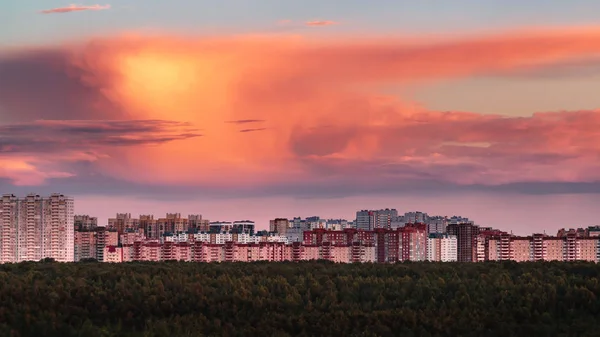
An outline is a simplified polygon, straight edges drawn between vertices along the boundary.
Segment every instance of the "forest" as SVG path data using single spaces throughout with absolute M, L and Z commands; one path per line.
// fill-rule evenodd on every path
M 600 329 L 600 282 L 600 265 L 581 262 L 548 262 L 522 263 L 508 262 L 464 263 L 335 264 L 330 262 L 194 263 L 179 262 L 106 264 L 92 261 L 66 264 L 46 261 L 0 265 L 0 335 L 7 336 L 344 336 L 598 336 Z

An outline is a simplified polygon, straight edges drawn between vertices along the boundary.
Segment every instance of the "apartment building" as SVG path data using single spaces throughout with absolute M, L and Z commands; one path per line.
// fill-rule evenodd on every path
M 591 238 L 589 237 L 582 238 L 578 238 L 576 242 L 576 254 L 577 260 L 583 261 L 587 261 L 596 262 L 598 259 L 598 241 L 599 243 L 598 237 Z
M 98 259 L 97 248 L 97 231 L 93 230 L 83 230 L 81 231 L 75 231 L 74 258 L 75 262 L 85 259 Z
M 1 200 L 0 209 L 2 213 L 0 219 L 0 243 L 1 241 L 0 249 L 0 263 L 17 262 L 18 260 L 17 250 L 18 244 L 17 245 L 18 229 L 19 199 L 13 195 L 3 195 Z
M 430 234 L 427 240 L 427 260 L 431 261 L 446 262 L 453 262 L 457 261 L 457 240 L 456 236 L 445 234 Z
M 561 261 L 564 259 L 563 244 L 563 240 L 558 237 L 550 237 L 542 236 L 543 240 L 543 245 L 544 249 L 542 257 L 542 260 L 551 261 Z
M 505 233 L 504 234 L 487 236 L 483 235 L 479 235 L 477 239 L 477 251 L 483 250 L 483 253 L 478 253 L 478 257 L 477 261 L 491 261 L 512 260 L 517 262 L 536 261 L 599 261 L 599 252 L 600 237 L 592 237 L 578 236 L 577 233 L 572 232 L 564 234 L 560 237 L 553 237 L 542 234 L 533 234 L 532 236 L 522 237 L 513 236 Z M 482 248 L 481 243 L 484 237 L 487 243 Z
M 450 223 L 447 227 L 447 233 L 457 237 L 457 256 L 458 262 L 472 262 L 477 261 L 476 249 L 477 241 L 477 236 L 479 233 L 479 227 L 471 223 Z
M 108 218 L 108 224 L 107 228 L 111 230 L 116 230 L 120 235 L 128 230 L 131 230 L 139 227 L 139 219 L 132 218 L 131 213 L 117 213 L 116 218 Z
M 355 243 L 369 247 L 375 247 L 376 261 L 381 262 L 414 261 L 424 261 L 427 257 L 427 240 L 426 227 L 424 224 L 414 225 L 411 224 L 394 230 L 390 229 L 378 228 L 373 231 L 366 231 L 354 229 L 346 229 L 342 231 L 331 231 L 322 229 L 318 229 L 304 232 L 304 242 L 304 246 L 329 247 L 341 246 L 352 247 Z M 319 253 L 319 256 L 325 259 L 329 259 L 328 255 L 323 255 L 322 248 Z M 352 261 L 352 254 L 347 254 Z
M 269 232 L 272 232 L 277 233 L 281 235 L 286 235 L 287 231 L 290 227 L 290 223 L 288 219 L 284 218 L 275 218 L 277 219 L 270 220 L 269 227 Z
M 47 197 L 31 194 L 23 198 L 18 198 L 13 195 L 4 195 L 0 201 L 1 218 L 0 229 L 1 238 L 0 257 L 2 263 L 28 261 L 38 261 L 45 258 L 51 258 L 60 262 L 74 262 L 74 199 L 57 193 Z
M 92 217 L 88 215 L 75 215 L 74 220 L 75 231 L 88 231 L 95 230 L 98 226 L 98 222 L 96 217 Z
M 511 248 L 510 246 L 511 253 L 510 260 L 518 262 L 525 262 L 533 260 L 532 253 L 533 249 L 532 248 L 532 239 L 528 237 L 516 237 L 511 239 Z
M 355 228 L 361 230 L 372 230 L 376 228 L 391 229 L 391 225 L 394 220 L 398 217 L 398 211 L 395 209 L 382 209 L 380 210 L 361 210 L 356 212 Z
M 153 215 L 140 215 L 139 218 L 133 218 L 130 213 L 117 213 L 116 217 L 108 219 L 108 229 L 115 230 L 120 234 L 133 231 L 141 230 L 146 238 L 153 239 L 158 239 L 168 233 L 206 232 L 210 232 L 210 225 L 209 220 L 202 218 L 202 215 L 196 214 L 192 214 L 185 218 L 181 216 L 181 213 L 167 213 L 165 217 L 161 218 L 155 219 Z M 245 227 L 250 226 L 246 222 Z

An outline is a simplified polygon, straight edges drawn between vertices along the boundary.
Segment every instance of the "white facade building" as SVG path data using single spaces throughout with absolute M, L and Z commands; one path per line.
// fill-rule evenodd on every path
M 0 227 L 0 263 L 14 263 L 24 261 L 38 261 L 45 258 L 51 258 L 61 262 L 74 262 L 74 202 L 73 198 L 58 194 L 54 194 L 47 198 L 32 194 L 21 199 L 11 195 L 4 195 L 0 200 Z
M 441 251 L 440 253 L 442 262 L 453 262 L 457 261 L 457 237 L 453 235 L 447 235 L 441 239 Z
M 453 235 L 439 235 L 431 235 L 427 240 L 427 259 L 430 261 L 448 262 L 452 262 L 457 261 L 457 237 Z
M 0 227 L 0 263 L 15 262 L 18 260 L 17 256 L 18 208 L 19 203 L 18 198 L 13 195 L 4 195 L 0 201 Z

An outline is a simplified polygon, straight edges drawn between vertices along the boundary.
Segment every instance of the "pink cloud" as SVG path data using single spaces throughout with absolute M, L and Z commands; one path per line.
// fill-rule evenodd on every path
M 0 178 L 10 179 L 16 185 L 38 185 L 51 178 L 67 178 L 75 175 L 69 172 L 68 164 L 78 162 L 94 162 L 100 160 L 111 160 L 111 154 L 120 148 L 130 147 L 139 148 L 145 146 L 154 146 L 174 141 L 178 141 L 200 136 L 195 129 L 185 123 L 154 120 L 95 121 L 73 120 L 41 120 L 28 123 L 0 125 Z
M 298 129 L 291 139 L 292 147 L 305 164 L 305 169 L 315 172 L 328 172 L 333 175 L 351 177 L 356 181 L 375 179 L 433 180 L 459 184 L 474 184 L 493 185 L 525 181 L 534 182 L 568 182 L 600 180 L 600 139 L 600 135 L 589 127 L 600 122 L 600 110 L 540 113 L 527 117 L 492 116 L 461 112 L 438 112 L 425 110 L 411 114 L 405 114 L 397 107 L 390 105 L 369 110 L 372 115 L 380 115 L 382 110 L 398 118 L 393 121 L 386 121 L 383 125 L 366 120 L 363 125 L 335 126 L 319 129 Z
M 18 116 L 40 111 L 64 114 L 65 108 L 54 97 L 71 97 L 66 103 L 80 119 L 99 119 L 104 112 L 115 119 L 176 120 L 202 126 L 204 137 L 194 137 L 148 146 L 134 146 L 109 152 L 110 158 L 97 162 L 97 169 L 105 175 L 139 183 L 230 187 L 340 180 L 347 184 L 383 184 L 387 181 L 431 180 L 457 184 L 497 184 L 526 181 L 592 181 L 600 179 L 600 138 L 593 126 L 600 122 L 598 110 L 542 113 L 517 118 L 468 112 L 432 111 L 418 104 L 380 95 L 377 86 L 392 83 L 411 83 L 491 74 L 510 76 L 529 73 L 533 70 L 551 71 L 562 64 L 589 62 L 600 55 L 600 28 L 586 28 L 508 32 L 500 34 L 449 38 L 444 40 L 418 39 L 360 39 L 312 40 L 295 36 L 187 38 L 175 36 L 133 36 L 96 39 L 54 51 L 8 59 L 0 70 L 0 102 Z M 226 121 L 261 120 L 263 132 L 243 132 Z M 55 68 L 68 75 L 57 77 Z M 30 105 L 44 101 L 44 106 Z
M 42 15 L 43 14 L 66 13 L 78 11 L 95 10 L 103 10 L 110 9 L 110 5 L 97 5 L 99 4 L 87 6 L 79 5 L 72 4 L 71 6 L 65 7 L 55 8 L 41 11 Z
M 74 176 L 72 173 L 39 168 L 39 161 L 34 158 L 27 157 L 0 158 L 0 178 L 9 179 L 16 186 L 34 186 L 43 184 L 47 179 L 54 178 L 66 178 Z
M 334 25 L 338 24 L 338 22 L 327 20 L 314 20 L 305 22 L 305 23 L 306 26 L 315 27 L 327 26 Z

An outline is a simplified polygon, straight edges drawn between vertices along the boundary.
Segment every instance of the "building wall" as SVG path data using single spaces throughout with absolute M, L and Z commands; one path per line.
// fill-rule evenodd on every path
M 410 261 L 425 261 L 427 258 L 427 230 L 425 225 L 418 227 L 410 227 L 408 226 L 400 229 L 401 232 L 409 233 L 403 237 L 403 241 L 406 236 L 408 236 L 410 242 L 408 245 L 408 252 L 409 250 L 408 259 Z M 403 246 L 406 245 L 402 242 Z
M 134 249 L 133 245 L 124 245 L 121 247 L 122 251 L 122 256 L 123 262 L 127 262 L 134 261 Z
M 75 215 L 74 220 L 74 222 L 75 230 L 84 231 L 88 231 L 95 230 L 98 226 L 97 219 L 96 217 L 92 217 L 88 215 Z
M 476 244 L 475 248 L 476 252 L 476 257 L 474 261 L 475 262 L 482 262 L 486 261 L 489 257 L 488 249 L 489 239 L 489 238 L 484 235 L 478 235 L 476 238 Z
M 499 250 L 498 244 L 498 240 L 496 239 L 491 239 L 488 241 L 487 252 L 488 256 L 488 260 L 492 261 L 496 261 L 499 259 L 498 248 Z
M 76 231 L 75 234 L 74 259 L 75 262 L 79 261 L 83 259 L 97 259 L 96 247 L 97 243 L 97 235 L 96 231 L 88 230 L 83 231 Z
M 531 241 L 527 238 L 517 238 L 511 241 L 512 249 L 512 255 L 511 259 L 517 262 L 525 262 L 531 260 L 531 244 L 530 246 Z
M 549 261 L 562 261 L 564 256 L 563 251 L 563 246 L 564 244 L 562 239 L 556 238 L 545 238 L 544 241 L 545 251 L 544 260 Z
M 288 228 L 290 227 L 289 220 L 284 218 L 276 218 L 278 219 L 270 220 L 270 226 L 269 231 L 278 233 L 280 235 L 286 235 Z
M 46 243 L 58 240 L 57 229 L 53 231 L 51 222 L 53 210 L 47 208 L 51 205 L 39 195 L 29 195 L 19 201 L 18 211 L 17 246 L 17 261 L 38 261 L 42 259 L 51 252 L 52 247 Z M 54 249 L 59 249 L 55 245 Z M 55 217 L 59 216 L 55 213 Z
M 106 246 L 104 249 L 104 262 L 111 263 L 118 263 L 123 262 L 123 251 L 122 247 L 110 246 Z
M 429 234 L 441 234 L 446 233 L 446 230 L 448 223 L 446 219 L 441 217 L 437 217 L 435 218 L 431 218 L 427 219 L 427 230 Z
M 448 262 L 452 262 L 457 261 L 457 240 L 456 236 L 444 234 L 434 233 L 428 238 L 427 251 L 427 260 L 432 261 Z
M 106 237 L 105 240 L 105 244 L 109 246 L 112 245 L 117 246 L 119 243 L 119 233 L 116 231 L 109 230 L 105 232 Z
M 316 260 L 320 259 L 320 247 L 315 245 L 304 245 L 303 248 L 302 256 L 302 260 Z
M 441 243 L 441 262 L 454 262 L 458 260 L 457 253 L 457 240 L 456 236 L 449 235 L 442 238 Z
M 376 262 L 376 251 L 374 246 L 364 246 L 364 249 L 362 250 L 363 256 L 362 254 L 360 262 L 365 262 L 372 263 Z
M 449 224 L 447 230 L 448 234 L 453 235 L 457 237 L 457 256 L 458 262 L 473 262 L 476 258 L 476 252 L 474 249 L 476 246 L 476 237 L 478 233 L 479 228 L 471 223 L 460 223 L 458 224 Z
M 145 261 L 161 261 L 162 259 L 162 247 L 160 244 L 156 243 L 148 243 L 150 244 L 146 244 L 142 245 L 140 255 L 140 260 Z
M 577 258 L 577 240 L 578 236 L 577 233 L 568 233 L 560 237 L 563 239 L 563 259 L 566 261 L 575 261 Z
M 597 238 L 578 238 L 577 243 L 577 260 L 588 261 L 596 262 L 597 256 Z
M 3 195 L 0 204 L 0 210 L 2 213 L 0 217 L 0 263 L 13 263 L 18 261 L 17 254 L 17 248 L 18 216 L 19 202 L 17 197 L 13 195 Z
M 61 262 L 73 262 L 75 257 L 74 252 L 75 241 L 74 236 L 74 202 L 72 198 L 57 194 L 46 197 L 32 194 L 20 199 L 12 195 L 4 195 L 1 200 L 2 220 L 0 232 L 2 245 L 0 249 L 2 262 L 38 261 L 44 258 L 51 258 Z
M 441 238 L 439 237 L 429 237 L 427 243 L 427 260 L 430 261 L 441 261 Z
M 352 251 L 351 246 L 343 246 L 339 245 L 341 246 L 332 246 L 331 256 L 330 260 L 337 263 L 350 263 L 351 261 Z

